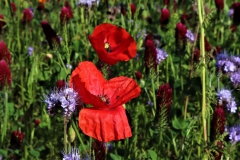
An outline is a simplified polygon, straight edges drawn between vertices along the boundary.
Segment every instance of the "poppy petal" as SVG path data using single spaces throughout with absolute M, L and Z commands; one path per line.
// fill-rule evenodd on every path
M 132 136 L 131 130 L 128 121 L 125 111 L 126 110 L 122 107 L 124 106 L 120 106 L 113 110 L 98 110 L 90 108 L 85 108 L 80 111 L 79 116 L 79 126 L 85 134 L 98 140 L 104 142 L 108 142 L 114 140 L 118 140 L 127 138 Z
M 71 78 L 75 76 L 76 75 L 78 75 L 80 81 L 75 81 L 74 85 L 80 82 L 86 83 L 85 84 L 85 88 L 92 94 L 96 96 L 103 95 L 103 85 L 105 81 L 103 76 L 102 74 L 96 67 L 93 63 L 88 61 L 84 61 L 84 62 L 79 63 L 78 67 L 74 70 L 71 76 Z M 70 81 L 71 83 L 71 80 Z
M 78 92 L 79 98 L 80 96 L 81 101 L 87 104 L 91 104 L 94 108 L 99 108 L 97 109 L 104 108 L 108 107 L 106 103 L 102 101 L 99 97 L 92 94 L 86 89 L 86 87 L 85 83 L 81 82 L 81 78 L 77 75 L 73 76 L 71 76 L 70 82 L 70 86 L 74 88 L 74 90 Z
M 104 95 L 107 95 L 109 99 L 110 103 L 110 107 L 112 108 L 126 103 L 132 99 L 135 98 L 140 95 L 141 90 L 137 83 L 132 79 L 127 77 L 121 76 L 122 77 L 117 77 L 112 79 L 104 84 Z
M 104 32 L 109 32 L 109 31 L 113 32 L 118 28 L 116 26 L 108 23 L 103 23 L 94 28 L 92 35 L 93 37 L 98 35 L 100 33 L 106 31 Z

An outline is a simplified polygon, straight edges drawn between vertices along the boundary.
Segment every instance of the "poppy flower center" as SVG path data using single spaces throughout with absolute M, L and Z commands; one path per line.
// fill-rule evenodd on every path
M 110 45 L 108 42 L 105 42 L 104 45 L 104 47 L 109 54 L 111 52 Z
M 104 103 L 109 104 L 110 103 L 107 97 L 106 96 L 106 95 L 101 96 L 100 94 L 99 97 L 103 102 L 106 102 Z

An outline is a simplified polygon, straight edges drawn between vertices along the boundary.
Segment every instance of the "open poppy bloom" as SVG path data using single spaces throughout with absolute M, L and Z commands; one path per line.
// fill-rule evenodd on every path
M 100 141 L 107 142 L 114 140 L 118 140 L 130 137 L 132 136 L 131 130 L 128 121 L 123 104 L 127 103 L 130 100 L 137 97 L 140 94 L 141 90 L 137 83 L 133 79 L 126 77 L 122 76 L 114 78 L 110 80 L 105 80 L 101 73 L 92 62 L 86 62 L 81 62 L 78 66 L 73 72 L 70 79 L 70 85 L 77 91 L 82 102 L 93 106 L 90 108 L 85 108 L 80 111 L 79 116 L 79 126 L 85 134 L 94 138 Z
M 91 36 L 88 37 L 90 41 L 90 42 L 97 53 L 100 60 L 107 64 L 112 65 L 116 64 L 119 61 L 127 61 L 135 57 L 137 48 L 134 39 L 126 30 L 121 27 L 116 26 L 108 23 L 104 23 L 99 25 L 94 29 L 94 30 Z

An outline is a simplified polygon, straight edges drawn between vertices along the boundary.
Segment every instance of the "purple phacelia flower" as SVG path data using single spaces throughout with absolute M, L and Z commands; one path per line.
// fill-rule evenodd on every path
M 229 138 L 232 143 L 236 143 L 236 142 L 240 141 L 240 126 L 238 125 L 231 127 L 226 127 L 225 131 L 229 133 Z
M 157 54 L 156 63 L 159 64 L 164 60 L 167 58 L 168 54 L 162 49 L 156 48 Z
M 238 72 L 235 72 L 230 75 L 230 79 L 234 86 L 238 86 L 240 83 L 240 71 L 236 71 Z
M 224 89 L 220 90 L 217 94 L 218 102 L 221 106 L 222 104 L 226 105 L 228 111 L 232 112 L 230 113 L 235 113 L 237 109 L 235 100 L 234 99 L 232 96 L 232 95 L 231 91 L 226 89 Z
M 228 17 L 232 17 L 234 13 L 234 9 L 229 9 L 228 15 L 230 16 Z
M 44 95 L 44 101 L 47 105 L 47 110 L 49 115 L 55 115 L 58 110 L 60 109 L 64 117 L 70 117 L 75 110 L 78 103 L 78 96 L 77 92 L 73 90 L 73 88 L 68 87 L 67 83 L 66 86 L 60 89 L 55 89 L 48 94 Z
M 78 148 L 72 148 L 71 151 L 70 151 L 67 153 L 66 154 L 63 150 L 62 152 L 63 156 L 63 160 L 81 160 L 80 155 Z
M 233 98 L 229 103 L 227 103 L 226 107 L 228 108 L 226 109 L 232 113 L 236 113 L 237 108 L 236 103 Z
M 28 48 L 28 54 L 31 56 L 34 50 L 34 48 L 30 46 Z
M 195 35 L 189 30 L 188 29 L 186 35 L 187 39 L 191 42 L 194 42 L 195 40 Z
M 229 72 L 234 72 L 236 71 L 239 64 L 239 59 L 240 61 L 239 57 L 232 56 L 228 56 L 225 52 L 227 51 L 222 52 L 224 53 L 219 54 L 216 58 L 216 66 L 219 68 L 223 69 L 223 71 L 228 73 Z

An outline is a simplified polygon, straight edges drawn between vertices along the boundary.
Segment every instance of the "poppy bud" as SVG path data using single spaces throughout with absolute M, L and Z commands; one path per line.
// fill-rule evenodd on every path
M 64 80 L 58 80 L 56 84 L 56 85 L 59 90 L 65 87 L 66 84 Z
M 30 8 L 28 8 L 24 10 L 23 15 L 23 22 L 25 22 L 26 23 L 31 21 L 33 17 L 33 13 Z
M 131 2 L 130 6 L 132 15 L 132 20 L 134 16 L 134 15 L 136 11 L 136 7 L 133 2 L 132 4 Z
M 135 75 L 137 79 L 138 80 L 142 79 L 142 75 L 141 72 L 137 71 L 136 70 Z
M 13 1 L 11 4 L 11 8 L 14 14 L 16 14 L 17 9 L 15 3 Z
M 11 55 L 6 45 L 3 41 L 0 41 L 0 60 L 5 60 L 9 66 L 11 63 Z
M 40 123 L 40 120 L 39 119 L 35 119 L 34 122 L 37 127 Z
M 9 69 L 8 65 L 5 60 L 0 60 L 0 90 L 4 88 L 5 86 L 9 86 L 10 88 L 12 80 L 11 73 L 10 69 Z
M 76 134 L 73 128 L 72 127 L 71 125 L 68 130 L 68 138 L 71 143 L 75 140 Z
M 165 25 L 169 23 L 170 13 L 171 12 L 167 9 L 165 8 L 161 10 L 160 24 L 161 23 L 163 25 Z
M 215 4 L 217 9 L 220 10 L 222 10 L 224 8 L 224 4 L 223 0 L 215 0 Z
M 45 35 L 51 49 L 53 49 L 53 45 L 55 44 L 56 46 L 56 44 L 60 46 L 60 40 L 56 33 L 52 28 L 48 22 L 47 21 L 43 21 L 42 20 L 41 25 L 43 29 L 43 31 Z
M 4 20 L 4 17 L 1 13 L 0 15 L 0 33 L 1 33 L 3 28 L 6 24 Z

